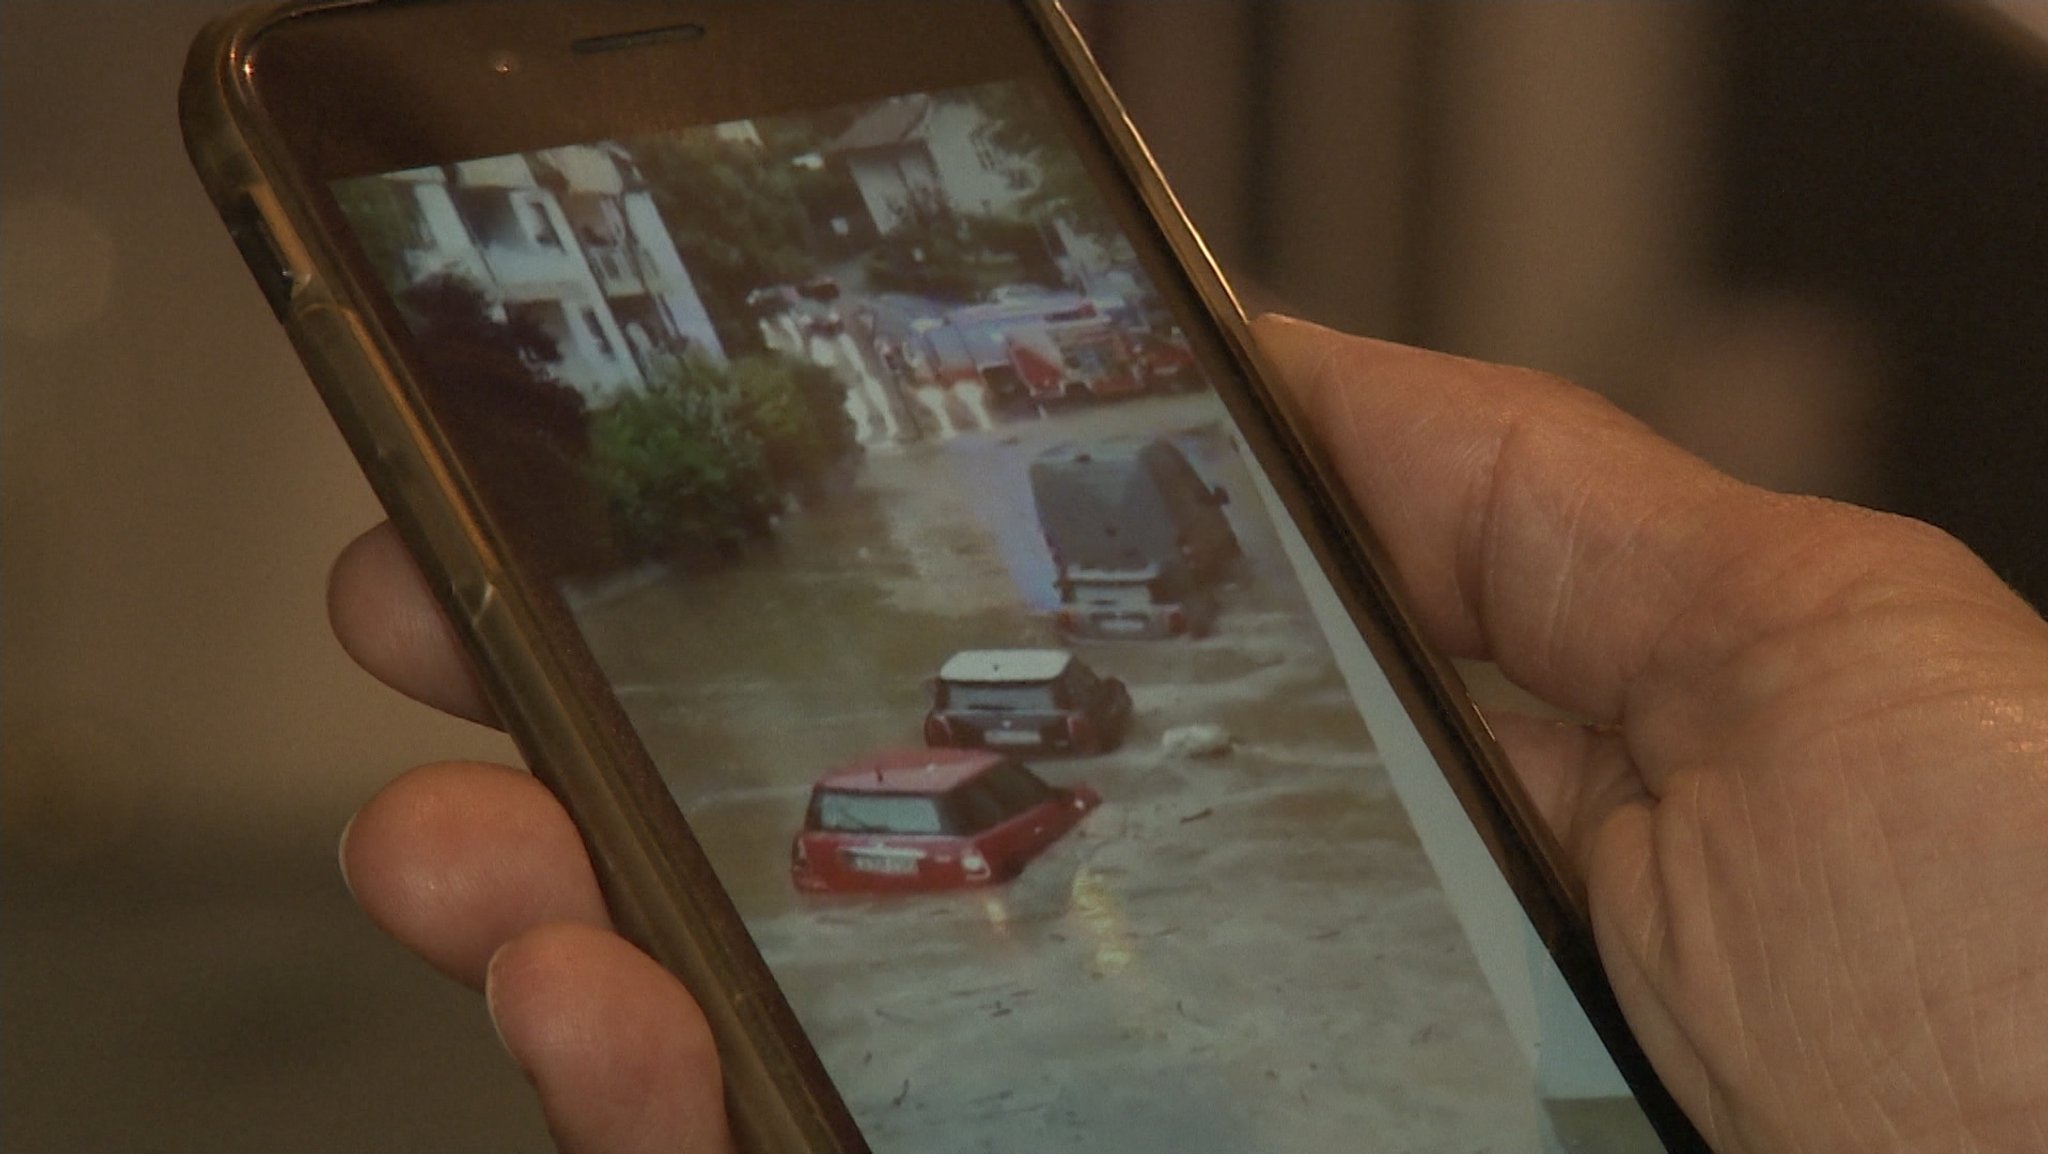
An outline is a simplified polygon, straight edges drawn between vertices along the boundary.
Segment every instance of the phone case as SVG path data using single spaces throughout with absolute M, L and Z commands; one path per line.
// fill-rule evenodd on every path
M 193 44 L 180 94 L 181 119 L 191 157 L 211 197 L 365 473 L 469 649 L 491 702 L 537 777 L 559 796 L 581 830 L 617 928 L 696 991 L 721 1051 L 732 1131 L 743 1148 L 758 1150 L 865 1149 L 860 1133 L 819 1064 L 664 786 L 633 747 L 624 718 L 597 708 L 573 687 L 545 644 L 562 626 L 543 619 L 506 565 L 464 479 L 450 466 L 446 444 L 421 416 L 388 335 L 365 323 L 339 258 L 322 236 L 306 227 L 305 189 L 294 182 L 239 70 L 251 43 L 265 28 L 307 12 L 360 5 L 360 0 L 240 12 L 209 26 Z
M 702 1002 L 723 1056 L 734 1135 L 746 1149 L 864 1149 L 863 1141 L 663 784 L 609 696 L 584 693 L 551 644 L 567 629 L 505 561 L 501 542 L 405 372 L 395 337 L 377 325 L 333 240 L 314 228 L 309 189 L 295 172 L 244 71 L 251 45 L 266 29 L 309 13 L 362 6 L 371 0 L 316 0 L 233 15 L 208 27 L 192 46 L 179 99 L 188 150 L 213 200 L 356 456 L 469 648 L 499 716 L 540 779 L 560 797 L 582 830 L 619 930 L 686 981 Z M 1236 416 L 1291 455 L 1316 482 L 1308 515 L 1347 607 L 1597 1027 L 1612 1041 L 1628 1036 L 1593 956 L 1587 919 L 1574 903 L 1555 846 L 1509 781 L 1501 756 L 1450 666 L 1421 645 L 1389 582 L 1371 534 L 1271 389 L 1243 311 L 1057 0 L 1021 0 L 1201 300 L 1260 404 Z M 1630 1075 L 1645 1102 L 1665 1096 L 1643 1067 Z

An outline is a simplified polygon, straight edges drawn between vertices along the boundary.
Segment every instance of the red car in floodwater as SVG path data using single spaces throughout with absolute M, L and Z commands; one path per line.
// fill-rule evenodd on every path
M 1085 784 L 1068 790 L 1049 785 L 1020 762 L 997 752 L 953 749 L 906 749 L 880 752 L 827 773 L 814 786 L 803 827 L 792 843 L 791 870 L 797 889 L 815 892 L 872 892 L 941 890 L 1007 881 L 1100 804 L 1099 794 Z

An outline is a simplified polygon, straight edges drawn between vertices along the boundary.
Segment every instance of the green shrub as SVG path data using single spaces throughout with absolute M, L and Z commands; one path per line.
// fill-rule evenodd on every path
M 846 387 L 827 369 L 780 355 L 747 357 L 733 363 L 730 376 L 742 424 L 759 438 L 771 478 L 782 491 L 811 502 L 823 493 L 833 475 L 856 448 L 855 425 L 845 407 Z
M 699 358 L 684 359 L 672 374 L 592 415 L 587 475 L 611 515 L 614 539 L 629 556 L 664 557 L 694 565 L 730 556 L 747 541 L 765 535 L 792 495 L 812 499 L 854 448 L 852 423 L 844 412 L 844 387 L 828 371 L 776 356 L 746 357 L 726 369 Z

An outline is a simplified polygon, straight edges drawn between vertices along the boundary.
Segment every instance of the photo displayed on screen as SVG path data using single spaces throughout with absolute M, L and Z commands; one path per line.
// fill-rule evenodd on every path
M 1006 83 L 356 178 L 334 190 L 418 341 L 434 405 L 517 549 L 559 584 L 588 642 L 864 1130 L 880 1151 L 1022 1148 L 1120 1151 L 1625 1149 L 1655 1146 L 1623 1090 L 1558 1091 L 1530 1037 L 1518 1037 L 1395 791 L 1316 614 L 1265 487 L 1186 337 L 1041 97 Z

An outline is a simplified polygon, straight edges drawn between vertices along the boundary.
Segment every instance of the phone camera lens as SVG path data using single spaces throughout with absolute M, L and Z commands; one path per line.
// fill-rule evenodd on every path
M 492 54 L 488 60 L 488 66 L 493 73 L 500 76 L 509 76 L 520 68 L 520 61 L 516 55 L 508 51 L 499 51 Z

